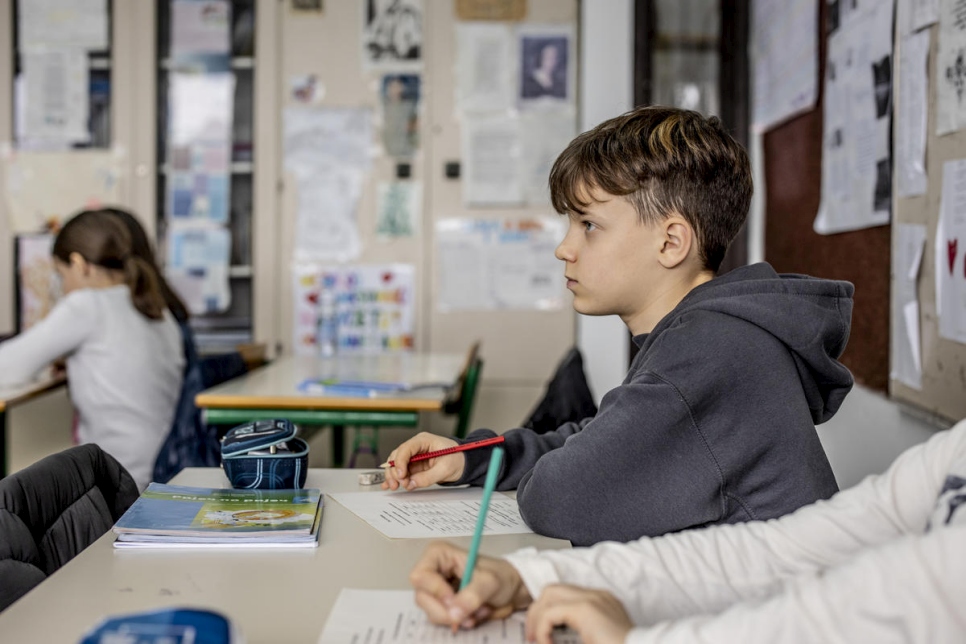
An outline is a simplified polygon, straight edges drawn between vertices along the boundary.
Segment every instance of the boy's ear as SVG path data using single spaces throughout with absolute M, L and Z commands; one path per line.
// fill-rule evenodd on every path
M 660 223 L 663 235 L 663 241 L 658 260 L 665 268 L 674 268 L 680 265 L 688 258 L 695 243 L 695 235 L 692 227 L 684 218 L 678 215 L 672 215 Z

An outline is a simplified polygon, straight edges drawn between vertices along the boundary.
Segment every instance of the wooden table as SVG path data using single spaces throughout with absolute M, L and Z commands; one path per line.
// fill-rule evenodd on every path
M 263 367 L 198 394 L 195 401 L 209 424 L 232 425 L 264 418 L 285 418 L 304 426 L 333 426 L 333 456 L 336 466 L 341 465 L 344 448 L 344 426 L 388 426 L 413 427 L 417 425 L 420 413 L 440 411 L 467 360 L 465 355 L 410 352 L 373 355 L 341 355 L 330 358 L 284 356 Z M 327 379 L 416 383 L 436 383 L 440 386 L 423 387 L 407 392 L 393 392 L 371 397 L 344 397 L 299 391 L 299 385 L 307 379 Z
M 62 375 L 48 377 L 14 388 L 0 388 L 0 478 L 6 476 L 8 467 L 7 456 L 7 435 L 6 410 L 15 405 L 30 400 L 66 384 L 66 377 Z
M 175 606 L 211 608 L 227 615 L 241 630 L 248 644 L 316 643 L 337 597 L 342 588 L 381 589 L 409 589 L 408 574 L 430 540 L 388 538 L 326 495 L 318 548 L 281 550 L 221 549 L 195 550 L 115 550 L 110 532 L 0 614 L 0 639 L 5 642 L 79 642 L 81 635 L 105 616 Z M 569 542 L 531 534 L 489 535 L 482 539 L 481 553 L 499 556 L 529 546 L 545 549 L 568 548 Z M 359 470 L 309 469 L 306 486 L 321 489 L 324 493 L 377 490 L 379 486 L 361 486 L 356 482 Z M 171 483 L 207 487 L 229 487 L 225 476 L 219 468 L 188 468 L 177 475 Z M 468 548 L 471 536 L 447 539 Z

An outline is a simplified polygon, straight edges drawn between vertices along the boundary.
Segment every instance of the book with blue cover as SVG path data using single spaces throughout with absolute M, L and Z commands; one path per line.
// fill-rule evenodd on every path
M 252 490 L 204 488 L 151 483 L 112 529 L 118 536 L 114 546 L 158 544 L 158 548 L 166 544 L 205 544 L 316 545 L 323 504 L 322 493 L 317 489 L 270 490 Z

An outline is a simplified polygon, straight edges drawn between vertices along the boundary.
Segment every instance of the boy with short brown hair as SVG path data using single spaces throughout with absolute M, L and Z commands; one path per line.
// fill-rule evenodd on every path
M 627 541 L 705 525 L 777 517 L 838 491 L 814 425 L 830 419 L 853 384 L 850 372 L 836 360 L 845 346 L 850 328 L 852 284 L 776 273 L 767 263 L 746 266 L 715 277 L 727 248 L 745 221 L 753 192 L 748 154 L 723 129 L 718 119 L 675 108 L 642 107 L 605 122 L 573 140 L 556 161 L 549 177 L 554 208 L 570 217 L 569 231 L 558 247 L 575 310 L 586 315 L 620 315 L 639 350 L 622 385 L 606 393 L 595 416 L 542 435 L 523 428 L 506 431 L 506 456 L 497 489 L 516 489 L 521 515 L 534 531 L 585 546 L 604 540 Z M 412 455 L 452 445 L 452 440 L 423 432 L 395 449 L 385 487 L 411 489 L 437 483 L 482 485 L 490 450 L 474 450 L 409 464 Z M 470 434 L 463 443 L 495 435 L 483 428 Z

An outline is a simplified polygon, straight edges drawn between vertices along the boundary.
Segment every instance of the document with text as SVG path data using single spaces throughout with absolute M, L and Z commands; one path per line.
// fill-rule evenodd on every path
M 342 644 L 349 642 L 391 644 L 425 644 L 448 643 L 471 644 L 522 644 L 526 643 L 524 627 L 525 613 L 519 612 L 504 620 L 483 623 L 472 630 L 460 630 L 454 633 L 447 627 L 430 623 L 424 612 L 415 604 L 413 591 L 342 589 L 317 644 Z M 554 634 L 554 644 L 580 644 L 580 638 L 571 631 L 562 631 Z
M 336 493 L 329 496 L 390 538 L 423 538 L 469 536 L 473 534 L 483 495 L 482 488 L 459 488 L 455 489 L 430 489 L 407 492 L 395 491 Z M 521 518 L 516 500 L 499 492 L 491 498 L 483 535 L 532 533 Z

